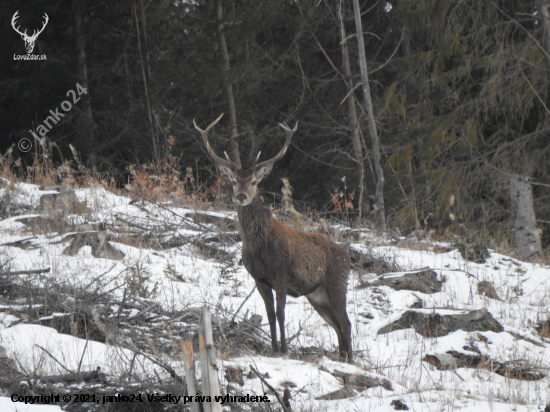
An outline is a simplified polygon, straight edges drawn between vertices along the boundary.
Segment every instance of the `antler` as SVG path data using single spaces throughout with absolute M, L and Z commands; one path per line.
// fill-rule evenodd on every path
M 194 119 L 193 120 L 194 125 L 196 129 L 200 132 L 209 154 L 214 161 L 216 163 L 222 166 L 224 166 L 230 169 L 235 170 L 239 169 L 237 165 L 231 161 L 231 160 L 225 151 L 224 153 L 227 159 L 227 160 L 220 157 L 215 154 L 210 145 L 207 137 L 210 130 L 220 121 L 223 116 L 223 113 L 213 122 L 204 130 L 200 129 L 196 123 Z
M 282 158 L 285 154 L 288 148 L 293 135 L 296 130 L 297 130 L 298 122 L 297 122 L 294 128 L 290 129 L 286 123 L 279 123 L 280 126 L 285 130 L 286 134 L 286 139 L 285 143 L 283 147 L 276 156 L 269 160 L 263 162 L 256 165 L 256 163 L 258 160 L 261 152 L 259 152 L 254 163 L 254 169 L 259 169 L 264 166 L 268 164 L 272 164 L 276 162 Z
M 46 26 L 49 21 L 49 18 L 47 14 L 45 12 L 44 14 L 45 20 L 42 27 L 39 31 L 34 30 L 33 33 L 34 34 L 30 37 L 34 39 L 37 38 L 40 33 L 44 30 Z
M 24 33 L 20 32 L 19 27 L 14 26 L 16 25 L 16 21 L 19 16 L 18 15 L 18 11 L 16 11 L 12 18 L 12 19 L 11 23 L 13 28 L 16 32 L 22 36 L 27 36 L 26 33 L 26 29 Z
M 37 31 L 38 30 L 34 30 L 32 36 L 28 36 L 26 33 L 26 29 L 25 32 L 21 32 L 18 27 L 14 26 L 16 25 L 16 21 L 18 18 L 18 11 L 16 11 L 12 18 L 12 19 L 11 23 L 14 30 L 19 34 L 25 38 L 32 41 L 32 40 L 36 40 L 36 39 L 40 33 L 44 30 L 49 20 L 47 13 L 44 13 L 45 20 L 41 29 Z

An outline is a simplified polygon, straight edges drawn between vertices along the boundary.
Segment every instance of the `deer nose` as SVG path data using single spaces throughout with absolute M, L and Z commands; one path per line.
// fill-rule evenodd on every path
M 243 203 L 247 200 L 248 196 L 244 193 L 238 193 L 236 197 L 239 203 Z

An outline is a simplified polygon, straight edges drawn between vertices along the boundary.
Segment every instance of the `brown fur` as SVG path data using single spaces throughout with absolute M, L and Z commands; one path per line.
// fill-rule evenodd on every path
M 287 349 L 284 326 L 284 313 L 287 294 L 294 297 L 306 296 L 314 308 L 334 329 L 338 337 L 340 357 L 352 361 L 351 334 L 351 325 L 346 312 L 346 298 L 347 284 L 350 267 L 349 257 L 344 249 L 332 242 L 325 235 L 302 232 L 288 227 L 273 218 L 268 208 L 255 196 L 249 205 L 237 207 L 243 241 L 242 253 L 244 266 L 253 278 L 264 301 L 270 326 L 273 350 L 280 351 L 277 340 L 276 319 L 278 320 L 281 337 L 281 352 L 286 353 Z M 277 310 L 275 311 L 272 289 L 276 294 Z
M 258 156 L 252 170 L 243 170 L 235 165 L 226 154 L 227 160 L 221 158 L 214 153 L 209 144 L 207 137 L 208 133 L 221 118 L 221 116 L 204 130 L 194 125 L 201 134 L 210 155 L 222 173 L 232 181 L 243 240 L 242 251 L 243 262 L 247 270 L 254 279 L 265 305 L 270 328 L 273 351 L 287 353 L 288 349 L 284 330 L 286 296 L 305 296 L 314 308 L 334 329 L 338 337 L 340 358 L 352 362 L 351 325 L 346 310 L 346 299 L 347 285 L 350 269 L 350 262 L 347 252 L 323 235 L 303 232 L 286 226 L 272 217 L 270 210 L 259 200 L 257 184 L 271 172 L 274 163 L 283 157 L 297 128 L 291 129 L 285 124 L 281 124 L 287 135 L 285 145 L 275 157 L 267 161 L 257 164 Z M 282 345 L 278 345 L 276 322 L 278 321 Z M 273 295 L 272 290 L 276 292 L 276 309 Z

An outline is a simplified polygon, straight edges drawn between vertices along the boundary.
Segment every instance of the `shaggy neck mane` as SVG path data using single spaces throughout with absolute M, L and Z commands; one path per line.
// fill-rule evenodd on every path
M 243 206 L 238 206 L 238 214 L 243 240 L 255 243 L 260 243 L 266 238 L 269 221 L 271 218 L 271 212 L 268 208 L 259 198 L 259 196 L 255 196 L 250 204 Z

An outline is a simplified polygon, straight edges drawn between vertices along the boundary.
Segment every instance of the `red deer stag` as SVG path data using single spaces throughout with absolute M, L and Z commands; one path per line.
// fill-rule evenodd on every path
M 208 142 L 208 133 L 219 121 L 223 114 L 204 130 L 200 129 L 194 121 L 195 127 L 201 134 L 209 154 L 222 173 L 231 180 L 234 191 L 234 200 L 238 206 L 238 215 L 242 240 L 242 260 L 248 272 L 254 279 L 265 305 L 271 333 L 272 347 L 274 352 L 279 352 L 279 345 L 277 341 L 276 319 L 278 321 L 281 338 L 280 352 L 285 353 L 289 352 L 284 329 L 286 296 L 305 296 L 314 308 L 334 329 L 337 335 L 339 344 L 339 355 L 343 360 L 352 361 L 351 326 L 346 310 L 346 299 L 347 283 L 350 270 L 350 261 L 346 251 L 323 235 L 299 231 L 284 225 L 272 217 L 270 210 L 263 203 L 258 195 L 258 183 L 269 175 L 275 162 L 283 157 L 297 128 L 291 129 L 285 124 L 279 124 L 286 131 L 286 141 L 279 153 L 272 159 L 258 163 L 259 153 L 251 170 L 244 170 L 231 161 L 226 152 L 226 160 L 216 155 Z M 272 289 L 276 292 L 277 308 L 275 312 Z

